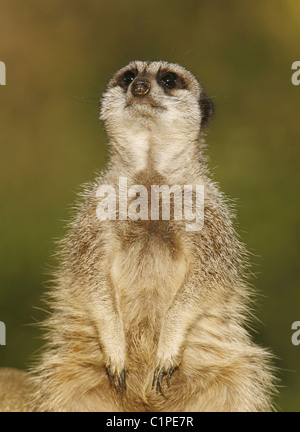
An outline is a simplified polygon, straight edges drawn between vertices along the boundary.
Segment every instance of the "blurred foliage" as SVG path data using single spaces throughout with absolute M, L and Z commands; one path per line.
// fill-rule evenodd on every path
M 291 323 L 300 319 L 299 262 L 299 230 L 300 88 L 291 84 L 291 63 L 300 59 L 299 45 L 300 29 L 300 0 L 225 0 L 184 0 L 140 2 L 133 0 L 88 0 L 14 1 L 2 0 L 0 20 L 0 60 L 7 64 L 7 86 L 0 86 L 1 204 L 0 212 L 1 264 L 0 293 L 0 320 L 7 324 L 7 345 L 0 347 L 0 366 L 27 368 L 42 344 L 40 332 L 33 324 L 44 318 L 40 297 L 45 290 L 51 267 L 56 264 L 51 255 L 55 250 L 53 239 L 63 236 L 70 208 L 80 184 L 93 178 L 95 173 L 105 166 L 107 154 L 105 133 L 98 120 L 98 102 L 108 80 L 118 68 L 135 59 L 147 60 L 162 59 L 179 63 L 192 71 L 204 85 L 217 107 L 215 119 L 210 126 L 207 141 L 213 175 L 227 195 L 236 199 L 240 233 L 253 255 L 253 284 L 260 294 L 256 314 L 262 322 L 255 325 L 255 341 L 271 348 L 276 355 L 282 387 L 276 401 L 281 411 L 300 411 L 300 348 L 291 344 Z

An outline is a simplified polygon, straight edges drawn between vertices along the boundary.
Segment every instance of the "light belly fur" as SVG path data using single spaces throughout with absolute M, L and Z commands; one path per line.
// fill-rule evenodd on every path
M 158 246 L 158 239 L 155 237 L 148 242 L 147 247 L 143 250 L 134 243 L 122 249 L 121 248 L 114 253 L 114 257 L 111 269 L 111 278 L 118 297 L 122 317 L 127 317 L 124 321 L 125 332 L 145 332 L 148 326 L 148 331 L 152 337 L 156 338 L 159 333 L 161 320 L 175 296 L 177 292 L 183 284 L 187 275 L 189 266 L 189 259 L 188 254 L 181 248 L 175 255 L 170 249 L 168 245 L 161 242 Z

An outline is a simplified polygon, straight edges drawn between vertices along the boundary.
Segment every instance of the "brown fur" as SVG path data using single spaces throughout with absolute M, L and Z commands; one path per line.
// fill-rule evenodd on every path
M 200 137 L 205 118 L 199 107 L 210 106 L 208 100 L 203 105 L 203 90 L 191 74 L 179 66 L 160 62 L 135 62 L 120 71 L 110 83 L 102 103 L 102 116 L 110 138 L 111 156 L 108 170 L 84 191 L 82 201 L 61 248 L 62 265 L 56 276 L 55 285 L 50 293 L 51 317 L 46 321 L 48 345 L 39 363 L 30 376 L 32 385 L 35 390 L 27 409 L 42 411 L 267 411 L 272 409 L 270 397 L 274 389 L 273 378 L 269 364 L 269 353 L 252 342 L 245 328 L 245 322 L 249 312 L 249 289 L 245 281 L 245 252 L 234 231 L 231 212 L 223 195 L 209 178 L 203 154 L 203 141 Z M 116 220 L 99 221 L 96 212 L 98 201 L 96 191 L 100 184 L 109 184 L 118 189 L 119 176 L 127 177 L 129 186 L 136 184 L 145 185 L 149 191 L 151 185 L 200 184 L 205 185 L 205 212 L 204 227 L 199 232 L 187 232 L 184 221 Z M 128 119 L 123 121 L 119 113 L 125 111 L 124 100 L 130 97 L 117 83 L 122 73 L 133 66 L 151 80 L 151 98 L 166 108 L 157 114 L 151 103 L 129 108 Z M 153 78 L 164 69 L 180 74 L 182 87 L 164 93 Z M 126 391 L 123 380 L 122 370 L 126 370 Z M 108 369 L 115 375 L 111 383 L 108 375 Z M 171 120 L 178 115 L 178 124 Z

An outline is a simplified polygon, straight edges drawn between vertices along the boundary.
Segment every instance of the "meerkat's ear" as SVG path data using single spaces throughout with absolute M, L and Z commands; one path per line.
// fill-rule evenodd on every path
M 199 99 L 201 114 L 201 129 L 203 129 L 206 127 L 213 116 L 215 111 L 214 104 L 204 91 L 202 91 Z

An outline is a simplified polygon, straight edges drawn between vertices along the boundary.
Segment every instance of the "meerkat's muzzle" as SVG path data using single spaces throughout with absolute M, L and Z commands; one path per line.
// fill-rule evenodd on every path
M 135 96 L 143 96 L 149 93 L 151 86 L 149 81 L 143 78 L 143 79 L 140 78 L 133 82 L 131 87 L 131 91 L 134 97 Z

